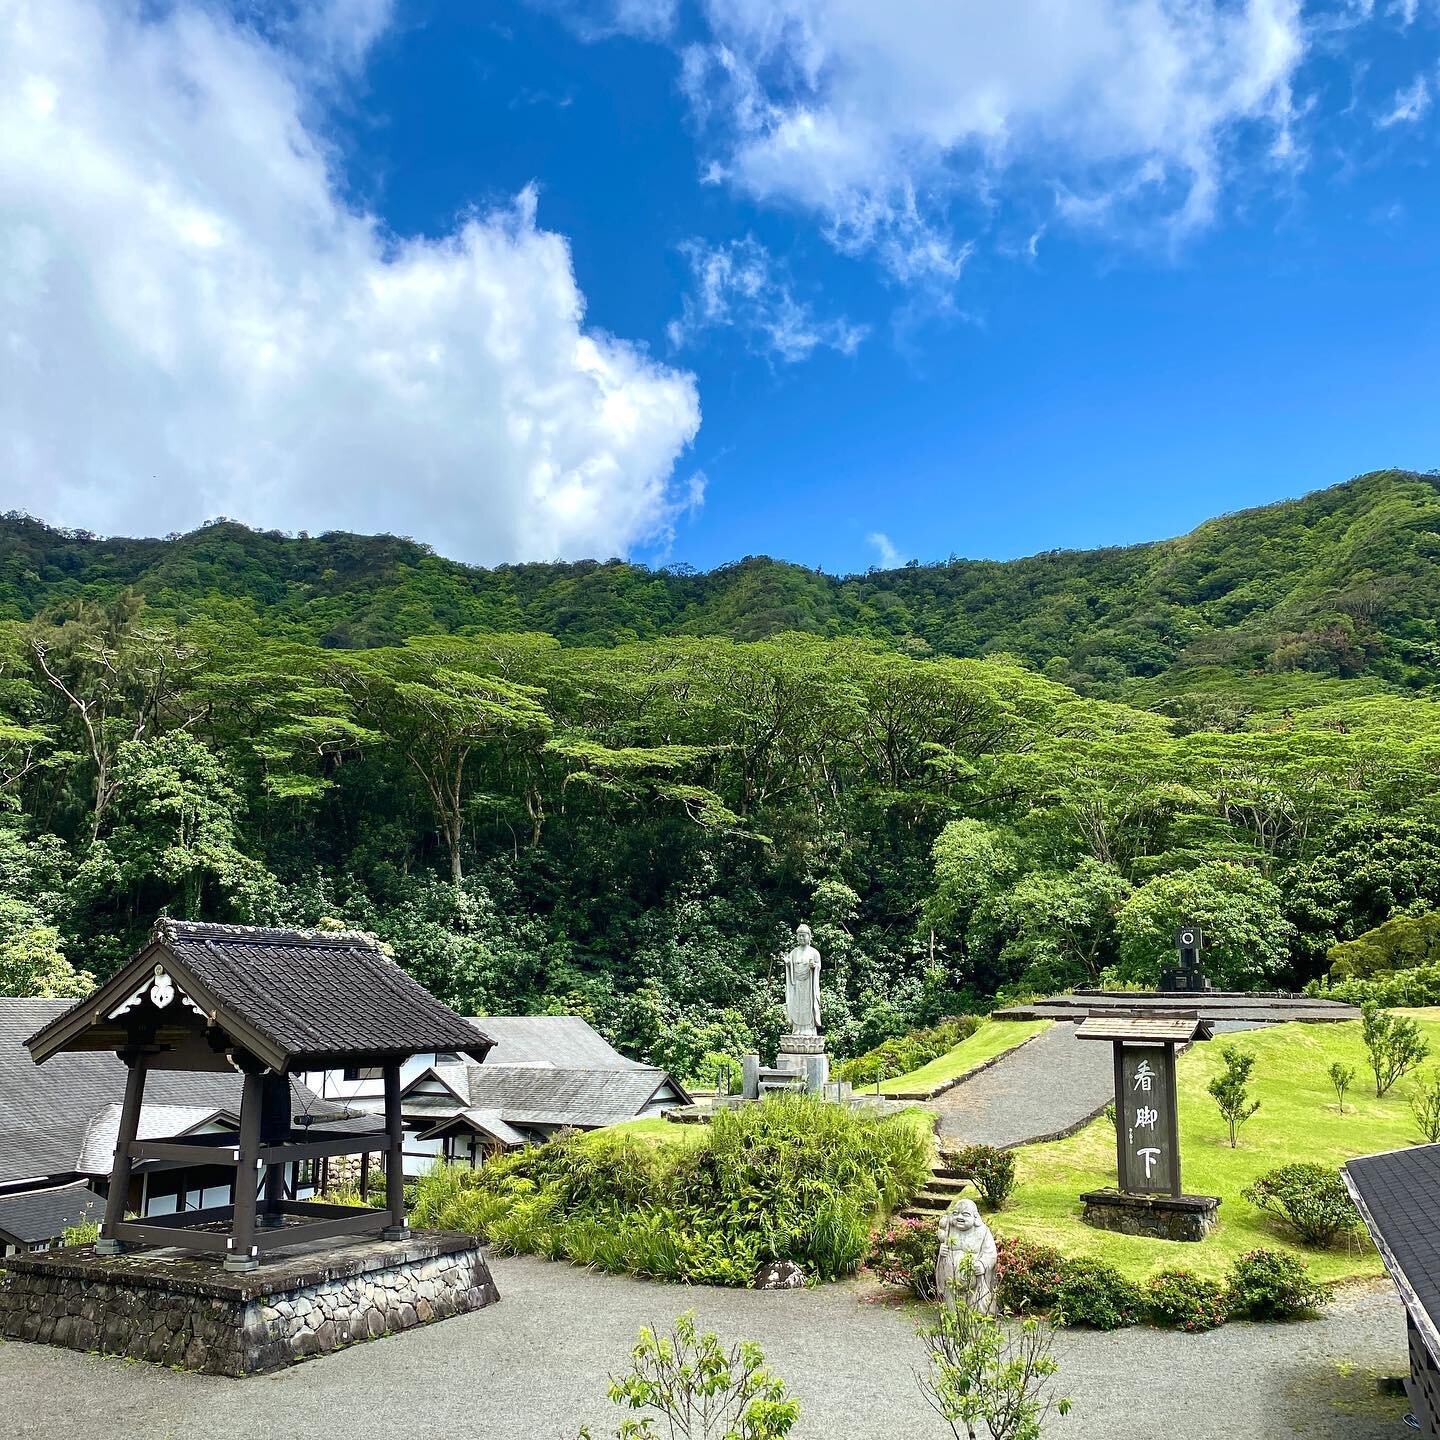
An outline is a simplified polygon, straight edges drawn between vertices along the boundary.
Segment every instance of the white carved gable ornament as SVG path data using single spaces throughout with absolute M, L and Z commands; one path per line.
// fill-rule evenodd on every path
M 205 1011 L 181 990 L 161 963 L 156 963 L 150 976 L 106 1017 L 113 1020 L 136 1008 L 146 997 L 158 1009 L 166 1009 L 178 996 L 184 1006 L 203 1018 Z

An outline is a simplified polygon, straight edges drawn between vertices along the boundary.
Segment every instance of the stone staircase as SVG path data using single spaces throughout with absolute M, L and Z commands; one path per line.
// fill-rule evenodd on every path
M 943 1154 L 931 1167 L 930 1178 L 923 1187 L 899 1213 L 900 1218 L 937 1218 L 953 1204 L 973 1182 L 961 1171 L 953 1167 Z

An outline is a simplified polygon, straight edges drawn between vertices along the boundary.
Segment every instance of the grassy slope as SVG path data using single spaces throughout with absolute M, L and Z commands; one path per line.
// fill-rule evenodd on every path
M 885 1094 L 904 1094 L 928 1092 L 940 1085 L 978 1068 L 986 1062 L 1012 1049 L 1049 1026 L 1050 1022 L 1045 1020 L 1017 1021 L 986 1020 L 975 1034 L 943 1055 L 910 1073 L 882 1082 L 880 1091 Z
M 694 1142 L 704 1135 L 703 1125 L 674 1123 L 661 1117 L 650 1117 L 621 1123 L 591 1132 L 584 1139 L 591 1140 L 625 1138 L 637 1139 L 654 1144 L 682 1144 Z M 920 1106 L 913 1106 L 897 1113 L 896 1118 L 917 1129 L 928 1141 L 933 1135 L 936 1117 L 934 1113 Z
M 1194 1047 L 1179 1059 L 1183 1188 L 1222 1197 L 1219 1228 L 1204 1244 L 1188 1245 L 1110 1234 L 1084 1225 L 1079 1219 L 1081 1191 L 1115 1184 L 1114 1130 L 1104 1117 L 1068 1140 L 1020 1149 L 1018 1189 L 1005 1210 L 988 1218 L 997 1235 L 1018 1235 L 1057 1246 L 1067 1254 L 1100 1256 L 1138 1280 L 1166 1266 L 1178 1265 L 1218 1278 L 1241 1252 L 1262 1246 L 1293 1250 L 1306 1259 L 1317 1278 L 1334 1279 L 1381 1274 L 1380 1258 L 1366 1240 L 1344 1249 L 1323 1252 L 1291 1244 L 1267 1217 L 1240 1194 L 1263 1171 L 1303 1159 L 1337 1166 L 1352 1156 L 1415 1144 L 1419 1138 L 1410 1109 L 1413 1073 L 1377 1101 L 1357 1021 L 1343 1024 L 1290 1024 L 1263 1031 L 1243 1032 Z M 1251 1093 L 1262 1102 L 1259 1112 L 1241 1129 L 1240 1149 L 1230 1150 L 1221 1119 L 1205 1087 L 1220 1070 L 1219 1045 L 1227 1042 L 1257 1056 Z M 1336 1059 L 1356 1067 L 1356 1080 L 1341 1116 L 1326 1073 Z M 1413 1011 L 1431 1045 L 1431 1064 L 1440 1057 L 1440 1009 Z

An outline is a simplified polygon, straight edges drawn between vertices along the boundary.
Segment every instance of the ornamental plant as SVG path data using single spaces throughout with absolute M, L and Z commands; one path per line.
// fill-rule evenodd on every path
M 1429 1054 L 1429 1047 L 1413 1017 L 1401 1016 L 1382 1009 L 1372 1000 L 1362 1005 L 1362 1035 L 1375 1081 L 1377 1098 L 1381 1097 L 1405 1074 L 1423 1061 Z
M 1065 1415 L 1071 1409 L 1069 1399 L 1052 1397 L 1053 1380 L 1060 1368 L 1052 1353 L 1052 1329 L 1042 1321 L 1028 1320 L 1016 1328 L 965 1305 L 941 1305 L 935 1321 L 917 1330 L 928 1362 L 916 1375 L 923 1395 L 957 1440 L 1037 1440 L 1051 1411 Z
M 972 1179 L 984 1203 L 991 1209 L 1000 1209 L 1013 1193 L 1016 1182 L 1016 1162 L 1013 1152 L 985 1144 L 974 1144 L 962 1148 L 951 1156 L 950 1165 Z
M 1224 1067 L 1223 1072 L 1209 1083 L 1208 1092 L 1215 1100 L 1221 1115 L 1227 1124 L 1231 1148 L 1237 1148 L 1238 1128 L 1255 1114 L 1261 1103 L 1250 1099 L 1248 1081 L 1256 1059 L 1231 1045 L 1224 1045 L 1220 1052 Z
M 1057 1324 L 1110 1330 L 1136 1324 L 1144 1311 L 1144 1297 L 1139 1286 L 1122 1276 L 1117 1269 L 1096 1259 L 1083 1257 L 1067 1260 L 1064 1264 L 1052 1314 Z
M 1009 1314 L 1018 1315 L 1048 1312 L 1056 1303 L 1066 1263 L 1060 1251 L 1050 1246 L 1016 1237 L 1002 1237 L 997 1240 L 997 1298 L 1002 1309 Z
M 800 1409 L 783 1381 L 768 1371 L 761 1346 L 747 1340 L 725 1347 L 715 1332 L 698 1333 L 693 1311 L 678 1316 L 668 1334 L 642 1326 L 626 1375 L 611 1378 L 608 1395 L 615 1405 L 643 1414 L 637 1419 L 622 1419 L 615 1433 L 618 1440 L 678 1440 L 782 1440 L 799 1417 Z M 580 1440 L 591 1440 L 591 1431 L 582 1426 Z
M 906 1288 L 919 1299 L 932 1299 L 935 1292 L 935 1272 L 938 1247 L 938 1221 L 934 1218 L 909 1217 L 890 1221 L 875 1236 L 865 1263 L 867 1268 L 884 1284 Z
M 1245 1198 L 1289 1227 L 1303 1243 L 1321 1247 L 1330 1245 L 1358 1224 L 1358 1215 L 1338 1171 L 1313 1162 L 1297 1162 L 1277 1168 L 1261 1176 L 1243 1192 Z
M 1425 1142 L 1433 1144 L 1440 1141 L 1440 1066 L 1431 1070 L 1428 1078 L 1422 1076 L 1417 1078 L 1417 1088 L 1411 1102 L 1412 1111 L 1417 1125 Z
M 1329 1068 L 1328 1075 L 1337 1097 L 1337 1103 L 1342 1115 L 1344 1112 L 1344 1101 L 1345 1095 L 1354 1079 L 1356 1073 L 1354 1067 L 1346 1065 L 1337 1060 L 1333 1062 Z
M 1242 1254 L 1234 1264 L 1228 1276 L 1228 1295 L 1231 1315 L 1259 1321 L 1283 1321 L 1313 1314 L 1333 1298 L 1333 1288 L 1313 1281 L 1304 1262 L 1296 1257 L 1264 1248 Z
M 1164 1270 L 1151 1279 L 1147 1288 L 1147 1298 L 1150 1312 L 1156 1323 L 1190 1332 L 1206 1331 L 1225 1323 L 1229 1316 L 1230 1300 L 1225 1286 L 1181 1268 Z

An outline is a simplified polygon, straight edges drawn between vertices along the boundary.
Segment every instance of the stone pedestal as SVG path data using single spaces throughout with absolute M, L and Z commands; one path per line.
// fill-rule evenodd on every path
M 1112 1190 L 1098 1190 L 1081 1194 L 1084 1222 L 1100 1229 L 1131 1235 L 1183 1242 L 1201 1242 L 1218 1224 L 1219 1197 L 1198 1195 L 1164 1196 L 1135 1196 Z
M 303 1358 L 492 1304 L 500 1298 L 476 1237 L 449 1232 L 417 1232 L 405 1241 L 310 1242 L 243 1275 L 225 1272 L 219 1255 L 198 1256 L 176 1250 L 136 1252 L 114 1257 L 98 1256 L 90 1246 L 10 1257 L 0 1287 L 0 1336 L 128 1357 L 233 1377 L 276 1370 Z
M 807 1092 L 813 1094 L 821 1094 L 829 1080 L 829 1060 L 825 1050 L 825 1038 L 817 1034 L 802 1034 L 791 1033 L 780 1036 L 775 1069 L 789 1072 L 803 1078 Z

